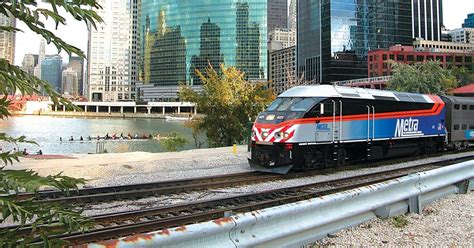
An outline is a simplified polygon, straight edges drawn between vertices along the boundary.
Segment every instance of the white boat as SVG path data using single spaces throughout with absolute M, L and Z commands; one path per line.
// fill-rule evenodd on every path
M 192 120 L 192 117 L 183 117 L 169 116 L 165 116 L 165 119 L 168 121 L 183 121 Z

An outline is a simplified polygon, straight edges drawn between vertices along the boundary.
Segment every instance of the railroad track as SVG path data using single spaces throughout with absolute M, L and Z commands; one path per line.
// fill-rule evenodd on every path
M 119 200 L 133 200 L 152 196 L 167 195 L 192 192 L 205 190 L 260 183 L 277 180 L 285 180 L 297 178 L 309 177 L 317 175 L 334 173 L 343 170 L 366 168 L 412 161 L 414 158 L 398 158 L 396 159 L 367 163 L 351 165 L 338 168 L 331 168 L 306 172 L 294 172 L 284 175 L 270 174 L 259 172 L 250 172 L 195 178 L 178 180 L 155 182 L 150 183 L 136 184 L 91 188 L 85 188 L 69 192 L 69 195 L 65 195 L 62 191 L 41 191 L 37 194 L 20 194 L 18 198 L 22 199 L 33 198 L 39 201 L 70 203 L 82 204 L 107 202 Z M 469 159 L 474 159 L 472 155 Z
M 96 229 L 83 233 L 75 233 L 56 237 L 77 244 L 81 244 L 116 238 L 190 224 L 225 217 L 237 212 L 245 212 L 279 205 L 340 192 L 346 190 L 381 182 L 407 175 L 411 173 L 428 170 L 473 159 L 473 155 L 456 159 L 452 159 L 433 163 L 422 164 L 405 168 L 389 170 L 356 176 L 292 187 L 284 188 L 249 194 L 203 201 L 159 207 L 119 213 L 100 215 L 91 217 L 96 224 Z M 31 230 L 28 226 L 19 230 L 18 236 L 31 234 Z

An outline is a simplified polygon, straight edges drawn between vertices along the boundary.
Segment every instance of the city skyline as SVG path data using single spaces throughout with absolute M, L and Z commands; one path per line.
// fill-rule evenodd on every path
M 88 38 L 86 25 L 82 22 L 78 22 L 72 18 L 67 18 L 68 25 L 64 27 L 60 27 L 58 30 L 54 30 L 54 25 L 51 20 L 46 21 L 48 27 L 65 41 L 80 48 L 85 54 L 87 51 L 87 40 Z M 444 24 L 448 29 L 460 28 L 469 13 L 474 13 L 474 4 L 472 4 L 472 0 L 455 0 L 456 4 L 453 4 L 453 1 L 447 1 L 443 2 Z M 16 26 L 25 32 L 16 32 L 15 65 L 21 65 L 23 58 L 25 54 L 37 54 L 41 37 L 29 31 L 23 23 L 18 22 Z M 47 45 L 46 50 L 46 54 L 56 54 L 58 53 L 54 45 Z M 63 50 L 60 54 L 67 61 L 68 56 Z M 44 8 L 47 4 L 41 2 L 37 5 Z

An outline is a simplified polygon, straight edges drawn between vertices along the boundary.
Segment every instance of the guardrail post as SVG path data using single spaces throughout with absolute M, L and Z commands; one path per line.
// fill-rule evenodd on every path
M 422 208 L 420 199 L 420 195 L 416 195 L 416 196 L 411 197 L 408 199 L 409 211 L 411 213 L 416 213 L 421 214 Z
M 472 182 L 470 182 L 474 180 L 474 179 L 468 179 L 470 180 L 465 180 L 460 182 L 457 184 L 456 185 L 459 189 L 459 193 L 463 194 L 467 194 L 469 191 L 474 189 L 474 183 Z

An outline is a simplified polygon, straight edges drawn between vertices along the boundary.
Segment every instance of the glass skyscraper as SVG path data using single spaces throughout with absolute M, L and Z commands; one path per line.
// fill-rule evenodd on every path
M 388 48 L 394 44 L 411 45 L 412 39 L 412 0 L 388 0 L 384 1 L 376 0 L 298 0 L 297 41 L 297 65 L 298 75 L 304 75 L 304 79 L 313 83 L 329 83 L 335 81 L 367 77 L 367 61 L 368 51 L 379 48 Z
M 266 79 L 267 63 L 267 0 L 143 0 L 141 13 L 142 21 L 142 77 L 143 83 L 158 86 L 173 86 L 182 83 L 189 85 L 200 85 L 201 81 L 195 74 L 195 70 L 204 70 L 209 64 L 219 70 L 219 64 L 237 67 L 245 73 L 248 79 Z
M 62 92 L 62 57 L 59 55 L 47 55 L 44 59 L 41 64 L 41 79 L 48 82 L 53 88 L 55 90 L 58 92 Z
M 468 14 L 468 17 L 465 19 L 463 24 L 462 27 L 467 28 L 474 28 L 474 13 Z

